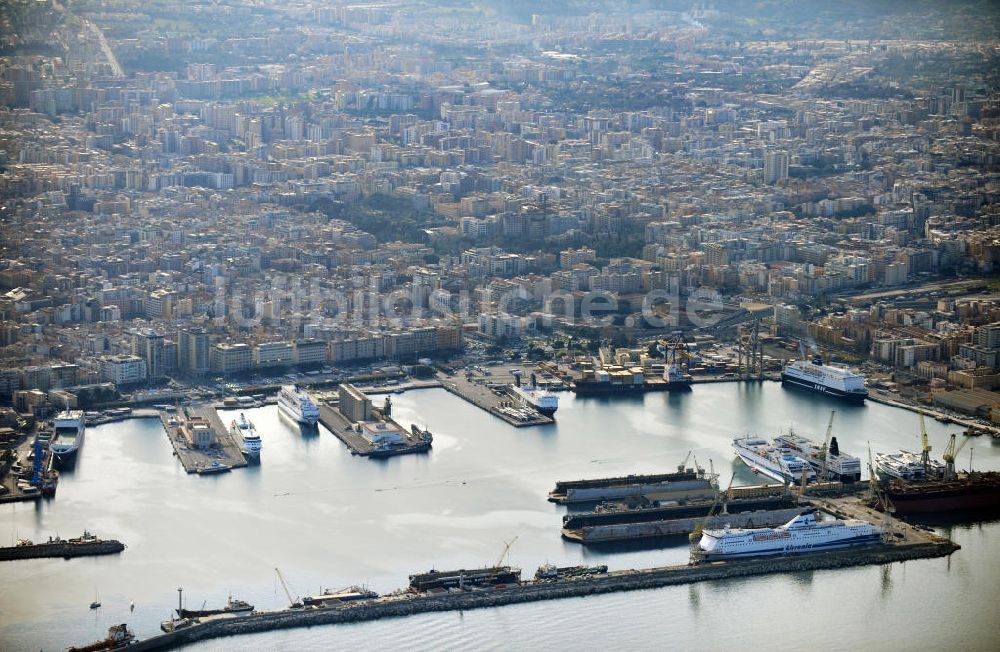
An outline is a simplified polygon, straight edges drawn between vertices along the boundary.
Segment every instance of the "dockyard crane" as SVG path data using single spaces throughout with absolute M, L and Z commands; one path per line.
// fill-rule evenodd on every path
M 494 568 L 500 568 L 507 557 L 508 557 L 511 546 L 520 538 L 516 536 L 510 540 L 505 542 L 505 546 L 503 552 L 494 566 Z
M 946 465 L 944 476 L 944 480 L 954 480 L 957 476 L 955 468 L 955 459 L 959 453 L 970 440 L 967 436 L 956 448 L 956 436 L 954 433 L 950 435 L 949 442 L 942 456 Z
M 693 451 L 689 449 L 686 456 L 682 462 L 677 468 L 679 473 L 683 473 L 685 469 L 687 463 L 691 456 Z
M 826 433 L 825 439 L 819 454 L 820 458 L 820 467 L 817 481 L 829 481 L 829 475 L 828 460 L 829 450 L 832 434 L 832 429 L 835 413 L 834 409 L 831 413 Z
M 689 535 L 689 541 L 693 544 L 697 542 L 701 536 L 704 529 L 707 525 L 721 501 L 724 494 L 727 495 L 732 486 L 733 479 L 731 479 L 729 486 L 725 492 L 718 489 L 716 491 L 716 496 L 706 515 L 695 527 Z
M 921 410 L 918 412 L 921 431 L 921 460 L 925 477 L 929 474 L 930 466 L 930 455 L 931 447 L 929 443 L 928 435 L 926 430 L 923 411 Z
M 289 601 L 291 607 L 301 606 L 301 603 L 297 599 L 293 598 L 286 581 L 284 577 L 280 570 L 276 566 L 275 570 L 278 578 Z

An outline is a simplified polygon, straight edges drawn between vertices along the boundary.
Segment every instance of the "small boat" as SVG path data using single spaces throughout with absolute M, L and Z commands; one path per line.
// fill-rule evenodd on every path
M 90 609 L 96 609 L 101 607 L 102 606 L 100 601 L 96 601 L 91 602 L 90 605 Z

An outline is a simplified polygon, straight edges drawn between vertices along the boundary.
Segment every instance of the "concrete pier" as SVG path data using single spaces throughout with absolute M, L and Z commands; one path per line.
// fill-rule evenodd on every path
M 555 420 L 529 409 L 525 409 L 523 417 L 512 410 L 507 409 L 507 404 L 514 403 L 514 400 L 505 390 L 498 395 L 490 388 L 457 376 L 442 379 L 442 386 L 449 392 L 486 411 L 516 427 L 524 427 L 553 424 Z M 495 378 L 490 382 L 502 383 L 501 378 Z
M 350 449 L 352 454 L 366 457 L 381 458 L 430 451 L 431 445 L 430 439 L 425 439 L 391 420 L 383 421 L 391 427 L 398 427 L 403 439 L 402 444 L 386 448 L 379 448 L 354 428 L 354 424 L 337 409 L 325 403 L 319 403 L 320 417 L 319 421 Z
M 202 474 L 217 472 L 212 468 L 215 462 L 234 468 L 246 467 L 247 463 L 238 445 L 231 436 L 227 428 L 211 405 L 185 407 L 178 413 L 160 412 L 161 421 L 176 455 L 181 462 L 186 472 Z M 206 448 L 194 448 L 181 431 L 180 424 L 187 417 L 200 417 L 207 422 L 213 433 L 214 444 Z

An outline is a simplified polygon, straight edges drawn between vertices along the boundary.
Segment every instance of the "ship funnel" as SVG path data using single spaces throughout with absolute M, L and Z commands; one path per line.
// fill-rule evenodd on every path
M 537 377 L 535 373 L 532 373 L 530 377 L 531 381 L 531 385 L 533 388 L 538 386 L 537 385 Z
M 839 456 L 839 445 L 836 437 L 832 437 L 830 442 L 829 453 L 832 456 Z
M 816 354 L 813 358 L 813 364 L 817 365 L 818 366 L 822 366 L 823 364 L 823 360 L 822 355 L 821 355 Z
M 514 383 L 516 387 L 521 387 L 521 380 L 522 374 L 521 370 L 515 370 L 512 372 L 514 379 Z

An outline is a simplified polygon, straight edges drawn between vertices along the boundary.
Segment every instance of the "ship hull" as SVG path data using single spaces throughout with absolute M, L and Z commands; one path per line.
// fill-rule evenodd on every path
M 867 397 L 867 393 L 850 393 L 818 383 L 812 382 L 797 378 L 786 373 L 782 373 L 781 378 L 783 386 L 805 391 L 821 394 L 833 397 L 848 403 L 857 404 L 863 404 Z
M 936 513 L 961 510 L 991 508 L 1000 506 L 1000 486 L 993 486 L 980 489 L 956 490 L 951 491 L 900 493 L 889 490 L 887 495 L 897 515 Z
M 741 450 L 737 449 L 736 452 L 738 457 L 752 470 L 783 483 L 788 482 L 794 482 L 798 480 L 785 475 L 782 471 L 772 468 L 771 463 L 756 459 L 748 454 Z

